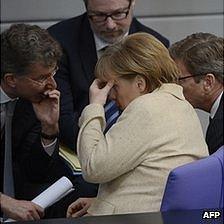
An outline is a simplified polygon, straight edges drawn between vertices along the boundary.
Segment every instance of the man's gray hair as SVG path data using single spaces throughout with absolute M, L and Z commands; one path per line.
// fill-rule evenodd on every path
M 169 49 L 171 57 L 175 60 L 181 60 L 184 64 L 189 72 L 194 75 L 202 75 L 194 77 L 195 81 L 198 82 L 203 78 L 203 75 L 210 73 L 214 74 L 219 82 L 223 83 L 223 45 L 224 41 L 223 38 L 214 35 L 209 33 L 196 33 L 188 36 L 184 39 L 173 44 Z
M 10 28 L 4 31 L 1 35 L 1 78 L 3 78 L 6 73 L 11 73 L 19 75 L 23 75 L 29 73 L 30 65 L 37 63 L 42 63 L 46 67 L 52 66 L 59 61 L 62 54 L 61 48 L 57 42 L 50 35 L 47 30 L 43 29 L 38 26 L 34 25 L 22 24 L 13 24 Z
M 89 0 L 83 0 L 84 3 L 87 9 L 88 1 Z M 134 0 L 128 0 L 130 2 Z

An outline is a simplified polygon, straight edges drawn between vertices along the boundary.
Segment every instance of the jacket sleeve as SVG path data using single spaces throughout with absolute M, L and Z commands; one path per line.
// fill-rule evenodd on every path
M 58 85 L 58 90 L 59 90 L 61 94 L 60 101 L 60 117 L 59 121 L 60 137 L 60 141 L 69 147 L 69 148 L 74 149 L 79 129 L 78 124 L 79 113 L 74 107 L 74 98 L 72 93 L 70 75 L 68 69 L 68 64 L 67 60 L 66 55 L 63 55 L 60 65 L 60 68 L 57 73 L 55 77 L 56 80 Z
M 33 110 L 32 104 L 26 101 L 20 100 L 17 104 L 14 114 L 13 121 L 13 163 L 15 167 L 15 171 L 18 175 L 20 171 L 31 181 L 44 181 L 48 176 L 50 172 L 53 167 L 55 162 L 58 157 L 59 143 L 58 139 L 53 153 L 50 157 L 42 145 L 40 135 L 41 131 L 41 127 L 40 123 L 37 119 Z
M 78 150 L 78 155 L 81 163 L 83 176 L 88 182 L 102 183 L 110 181 L 135 168 L 143 161 L 147 154 L 150 140 L 146 130 L 142 131 L 142 127 L 144 127 L 145 122 L 145 118 L 150 116 L 145 114 L 141 107 L 132 105 L 122 113 L 121 117 L 118 120 L 107 133 L 104 137 L 103 130 L 105 125 L 104 110 L 101 105 L 91 104 L 85 108 L 80 119 L 80 132 L 78 138 L 78 142 L 77 146 Z
M 48 155 L 42 145 L 41 140 L 40 134 L 32 132 L 27 135 L 27 139 L 24 141 L 23 150 L 23 154 L 20 158 L 20 167 L 23 167 L 23 171 L 26 175 L 27 177 L 30 181 L 39 182 L 45 182 L 43 181 L 50 179 L 49 174 L 52 173 L 52 170 L 59 155 L 58 156 L 59 146 L 59 141 L 57 140 L 53 154 L 50 156 Z

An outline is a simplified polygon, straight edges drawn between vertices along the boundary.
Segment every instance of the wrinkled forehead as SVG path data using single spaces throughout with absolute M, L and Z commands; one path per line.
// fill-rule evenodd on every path
M 57 68 L 57 62 L 53 62 L 49 64 L 47 64 L 44 62 L 34 62 L 36 63 L 29 64 L 27 67 L 27 71 L 35 73 L 36 72 L 38 72 L 44 70 L 53 70 Z
M 180 71 L 180 75 L 185 74 L 189 74 L 188 70 L 186 66 L 183 61 L 184 60 L 178 59 L 176 59 L 174 60 L 177 66 Z
M 114 11 L 128 7 L 128 6 L 130 2 L 129 0 L 96 0 L 88 0 L 87 7 L 88 10 L 101 12 L 105 12 L 105 13 L 109 12 Z

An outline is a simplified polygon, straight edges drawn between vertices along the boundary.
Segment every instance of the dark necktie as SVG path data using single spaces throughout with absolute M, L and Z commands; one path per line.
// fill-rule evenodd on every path
M 13 197 L 14 195 L 14 183 L 12 165 L 12 140 L 11 142 L 12 118 L 13 114 L 15 105 L 16 103 L 15 101 L 11 101 L 6 104 L 5 124 L 5 147 L 4 166 L 4 172 L 3 189 L 4 193 L 9 196 Z
M 119 110 L 114 101 L 110 101 L 106 104 L 105 109 L 106 125 L 106 127 L 104 131 L 105 134 L 110 128 L 117 120 L 120 114 Z
M 98 57 L 99 59 L 107 48 L 109 46 L 106 46 L 104 47 L 98 51 Z

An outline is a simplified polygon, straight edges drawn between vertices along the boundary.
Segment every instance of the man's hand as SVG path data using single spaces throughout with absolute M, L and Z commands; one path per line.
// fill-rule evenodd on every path
M 101 88 L 100 87 L 102 86 L 102 82 L 98 79 L 95 79 L 93 83 L 91 84 L 89 94 L 89 99 L 90 103 L 95 103 L 103 105 L 106 103 L 107 97 L 110 91 L 110 90 L 113 86 L 113 82 L 107 82 L 105 86 Z
M 43 100 L 37 103 L 33 103 L 33 107 L 37 117 L 40 120 L 42 128 L 42 132 L 46 133 L 46 134 L 50 135 L 54 134 L 58 132 L 59 109 L 59 105 L 60 93 L 58 90 L 49 90 L 44 93 L 47 96 Z
M 1 208 L 5 215 L 10 218 L 16 220 L 21 220 L 25 221 L 30 220 L 37 220 L 43 217 L 44 215 L 44 209 L 34 203 L 29 201 L 19 200 L 14 199 L 3 194 L 1 194 L 1 200 L 0 198 L 1 204 Z
M 80 198 L 78 199 L 74 202 L 71 204 L 70 205 L 67 210 L 67 215 L 65 216 L 70 217 L 80 217 L 88 213 L 87 212 L 87 211 L 90 206 L 95 198 Z

